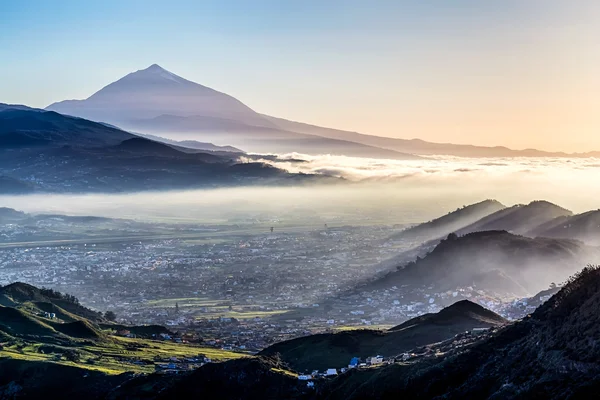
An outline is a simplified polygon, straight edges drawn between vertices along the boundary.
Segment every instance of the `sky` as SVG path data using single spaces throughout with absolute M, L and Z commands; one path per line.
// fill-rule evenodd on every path
M 84 1 L 74 0 L 0 1 L 0 102 L 44 107 L 55 101 L 86 98 L 102 87 L 128 73 L 156 63 L 178 75 L 232 95 L 259 112 L 298 121 L 383 136 L 422 139 L 431 141 L 568 151 L 600 150 L 600 4 L 595 0 L 371 0 L 308 0 L 300 1 L 252 0 L 186 1 L 124 0 Z

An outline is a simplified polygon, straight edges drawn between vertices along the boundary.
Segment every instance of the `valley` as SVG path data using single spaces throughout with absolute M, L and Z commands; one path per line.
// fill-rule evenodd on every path
M 597 398 L 600 387 L 600 136 L 597 28 L 600 24 L 600 3 L 589 0 L 396 2 L 310 1 L 116 1 L 31 0 L 2 2 L 0 46 L 0 303 L 0 400 L 169 400 L 173 399 L 274 400 L 585 400 Z

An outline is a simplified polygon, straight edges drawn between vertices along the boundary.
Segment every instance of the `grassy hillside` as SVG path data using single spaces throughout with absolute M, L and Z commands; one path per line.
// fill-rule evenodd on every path
M 155 340 L 133 339 L 111 336 L 112 331 L 127 330 L 151 337 L 152 334 L 169 333 L 166 328 L 158 326 L 132 327 L 104 322 L 100 323 L 86 318 L 89 314 L 102 322 L 101 316 L 93 311 L 79 305 L 77 300 L 71 296 L 19 283 L 0 288 L 0 299 L 5 305 L 0 305 L 0 358 L 7 358 L 24 361 L 49 362 L 112 374 L 117 374 L 125 372 L 149 373 L 154 371 L 154 365 L 157 360 L 168 360 L 173 357 L 178 358 L 195 358 L 201 354 L 215 361 L 242 358 L 246 354 L 223 351 L 216 349 Z M 52 302 L 58 302 L 78 313 L 70 313 Z M 56 313 L 55 318 L 50 318 L 44 313 Z
M 66 320 L 72 321 L 80 318 L 84 318 L 95 322 L 99 322 L 104 320 L 101 314 L 80 305 L 77 299 L 72 296 L 62 294 L 49 289 L 41 289 L 21 282 L 17 282 L 0 288 L 0 305 L 14 307 L 25 304 L 45 312 L 53 312 L 61 315 Z
M 21 336 L 25 337 L 36 336 L 55 336 L 59 334 L 51 325 L 22 311 L 15 308 L 0 306 L 0 330 L 11 336 Z

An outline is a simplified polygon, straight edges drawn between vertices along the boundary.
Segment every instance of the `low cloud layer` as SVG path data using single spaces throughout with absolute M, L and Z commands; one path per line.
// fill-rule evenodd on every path
M 412 223 L 427 220 L 458 207 L 491 198 L 496 199 L 508 206 L 542 199 L 551 201 L 577 213 L 600 208 L 600 186 L 598 179 L 600 160 L 590 159 L 519 158 L 470 159 L 453 157 L 439 157 L 413 161 L 366 159 L 337 156 L 309 156 L 301 154 L 285 154 L 278 161 L 264 160 L 265 162 L 292 172 L 317 173 L 343 177 L 348 184 L 326 186 L 322 185 L 297 187 L 249 187 L 203 190 L 124 194 L 0 196 L 0 205 L 32 212 L 49 212 L 154 219 L 212 221 L 216 222 L 263 219 L 312 221 L 316 224 L 332 221 L 342 224 L 369 221 L 380 223 Z
M 540 176 L 548 175 L 559 179 L 581 173 L 583 175 L 597 173 L 600 166 L 600 159 L 537 158 L 467 158 L 446 156 L 442 157 L 429 157 L 422 160 L 397 160 L 371 159 L 328 155 L 316 156 L 294 153 L 281 155 L 278 161 L 266 160 L 262 161 L 292 172 L 317 173 L 343 177 L 355 181 L 407 178 L 439 177 L 448 178 L 460 175 L 500 177 L 515 174 L 536 174 Z M 302 159 L 306 162 L 296 162 Z

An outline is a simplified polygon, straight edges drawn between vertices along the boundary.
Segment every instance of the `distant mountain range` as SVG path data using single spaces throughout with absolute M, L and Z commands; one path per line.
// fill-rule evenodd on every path
M 262 351 L 259 355 L 270 356 L 279 355 L 283 361 L 295 370 L 309 372 L 315 369 L 324 370 L 328 368 L 338 368 L 347 367 L 353 356 L 364 360 L 370 356 L 381 355 L 385 357 L 394 357 L 417 347 L 451 338 L 457 334 L 477 328 L 497 327 L 509 322 L 493 312 L 467 300 L 462 300 L 434 314 L 428 314 L 414 318 L 387 331 L 365 330 L 356 330 L 332 333 L 312 335 L 278 343 Z
M 362 157 L 400 159 L 417 159 L 417 155 L 449 155 L 467 157 L 582 157 L 600 156 L 600 152 L 591 152 L 583 154 L 571 154 L 539 151 L 534 149 L 514 150 L 504 147 L 490 147 L 427 142 L 419 139 L 410 140 L 381 137 L 299 123 L 258 113 L 231 96 L 180 77 L 155 64 L 147 68 L 131 73 L 108 85 L 84 100 L 67 100 L 48 105 L 47 110 L 113 124 L 129 130 L 166 136 L 172 139 L 183 138 L 237 146 L 251 152 L 330 154 Z
M 597 244 L 600 231 L 600 210 L 591 211 L 576 215 L 571 211 L 547 201 L 534 201 L 528 204 L 520 204 L 509 207 L 503 205 L 495 200 L 487 200 L 482 202 L 463 207 L 431 221 L 413 226 L 390 237 L 391 241 L 404 241 L 413 243 L 417 245 L 444 238 L 451 233 L 455 233 L 460 236 L 475 232 L 500 230 L 530 237 L 540 236 L 545 237 L 564 238 L 581 240 L 589 244 Z
M 593 255 L 598 255 L 592 247 L 600 244 L 600 214 L 597 210 L 575 215 L 571 211 L 546 201 L 534 201 L 526 205 L 505 206 L 494 200 L 487 200 L 457 210 L 434 220 L 411 227 L 390 237 L 389 241 L 410 244 L 411 248 L 380 264 L 381 269 L 399 268 L 394 272 L 367 284 L 367 288 L 385 287 L 412 282 L 424 285 L 429 283 L 453 286 L 470 283 L 490 291 L 520 296 L 530 294 L 547 286 L 551 281 L 564 279 L 582 264 L 594 261 Z M 543 273 L 537 268 L 544 264 Z
M 232 152 L 233 148 L 221 148 L 205 143 L 165 143 L 141 137 L 106 124 L 94 122 L 78 117 L 66 116 L 56 112 L 33 109 L 27 107 L 0 104 L 0 189 L 0 193 L 55 192 L 105 192 L 248 185 L 259 184 L 289 184 L 309 181 L 313 182 L 334 179 L 315 175 L 292 174 L 265 164 L 239 161 L 240 153 Z
M 346 140 L 326 138 L 283 129 L 231 96 L 179 77 L 155 64 L 145 69 L 131 73 L 101 89 L 85 100 L 69 100 L 48 105 L 47 110 L 113 124 L 126 129 L 148 134 L 158 134 L 172 139 L 181 138 L 199 140 L 222 144 L 232 144 L 253 152 L 266 153 L 270 152 L 281 153 L 333 154 L 364 157 L 402 159 L 418 159 L 419 157 Z
M 557 218 L 572 216 L 572 212 L 561 207 L 546 201 L 535 201 L 525 205 L 517 205 L 500 210 L 485 217 L 474 223 L 456 231 L 458 235 L 479 231 L 494 230 L 505 230 L 517 234 L 525 234 L 535 228 Z

